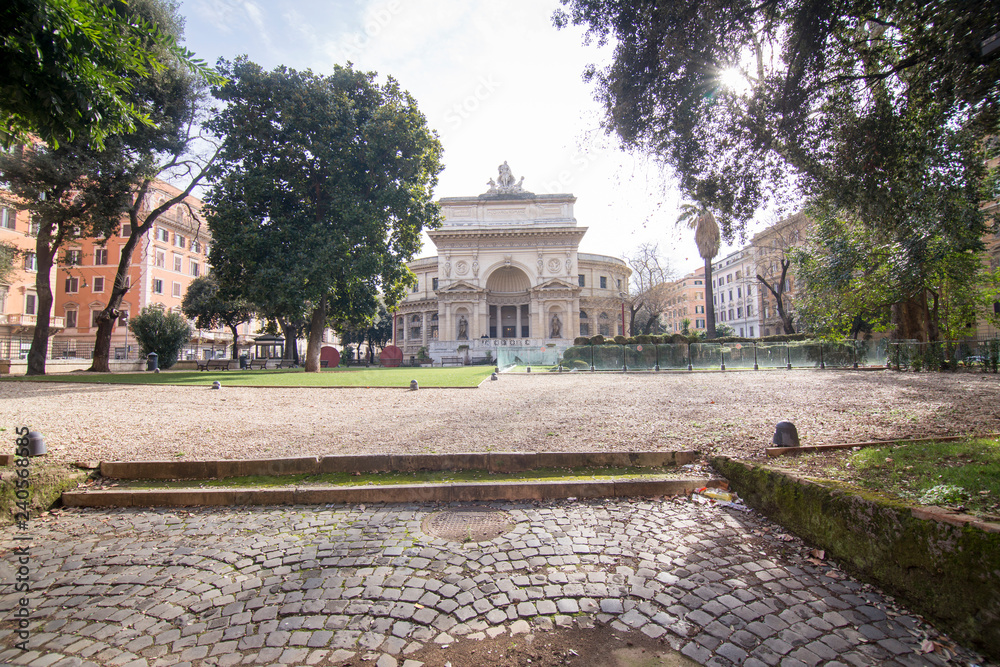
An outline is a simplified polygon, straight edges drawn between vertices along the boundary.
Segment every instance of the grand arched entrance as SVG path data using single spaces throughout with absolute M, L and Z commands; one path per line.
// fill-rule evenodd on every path
M 488 337 L 493 338 L 529 338 L 531 334 L 530 281 L 528 277 L 521 269 L 511 266 L 497 268 L 487 279 L 485 297 L 488 308 Z

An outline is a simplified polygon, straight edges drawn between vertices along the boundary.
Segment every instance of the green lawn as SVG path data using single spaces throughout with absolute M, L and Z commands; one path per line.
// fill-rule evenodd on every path
M 301 369 L 290 369 L 245 371 L 165 371 L 157 374 L 149 372 L 106 374 L 84 373 L 65 373 L 42 376 L 3 378 L 3 382 L 74 382 L 96 384 L 130 384 L 208 386 L 217 380 L 224 386 L 342 387 L 409 387 L 411 380 L 417 380 L 420 387 L 475 387 L 493 372 L 493 366 L 467 366 L 469 367 L 439 368 L 416 367 L 406 368 L 357 368 L 326 370 L 316 373 L 306 373 Z
M 849 460 L 853 469 L 852 480 L 871 490 L 890 493 L 923 504 L 962 506 L 975 513 L 1000 514 L 1000 442 L 996 439 L 971 439 L 966 441 L 909 443 L 893 446 L 865 448 L 851 454 Z

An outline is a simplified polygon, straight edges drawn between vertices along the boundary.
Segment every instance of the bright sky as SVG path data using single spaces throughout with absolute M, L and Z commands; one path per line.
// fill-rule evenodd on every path
M 507 160 L 517 180 L 524 176 L 524 189 L 540 194 L 573 193 L 578 199 L 575 210 L 578 224 L 590 228 L 580 247 L 581 251 L 622 257 L 644 242 L 656 242 L 679 276 L 701 265 L 691 232 L 675 227 L 679 203 L 677 190 L 643 159 L 623 152 L 599 127 L 602 112 L 582 74 L 588 63 L 607 64 L 611 50 L 584 45 L 580 29 L 557 30 L 550 20 L 558 0 L 336 0 L 182 0 L 180 11 L 186 18 L 186 45 L 208 63 L 244 54 L 268 70 L 280 65 L 327 75 L 335 65 L 352 61 L 357 68 L 396 78 L 414 97 L 444 146 L 444 165 L 434 197 L 479 195 L 487 190 L 487 179 L 496 178 L 498 165 Z M 426 238 L 421 257 L 435 254 L 434 246 Z

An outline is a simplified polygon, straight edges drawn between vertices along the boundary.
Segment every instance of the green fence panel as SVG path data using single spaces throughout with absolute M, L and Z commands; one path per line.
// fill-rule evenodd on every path
M 721 368 L 722 360 L 722 351 L 721 346 L 717 343 L 694 343 L 689 346 L 691 359 L 690 364 L 693 369 L 717 369 Z
M 659 359 L 659 363 L 661 370 L 687 370 L 688 364 L 688 344 L 659 344 L 657 348 Z
M 722 352 L 727 369 L 753 369 L 755 361 L 754 348 L 753 343 L 727 343 L 722 346 Z
M 606 344 L 602 345 L 592 346 L 593 355 L 593 363 L 595 370 L 621 370 L 623 366 L 623 355 L 624 347 L 616 344 Z

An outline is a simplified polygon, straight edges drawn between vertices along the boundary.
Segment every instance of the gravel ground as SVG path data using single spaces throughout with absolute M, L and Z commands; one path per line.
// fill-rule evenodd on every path
M 625 451 L 690 449 L 756 459 L 770 443 L 775 423 L 786 418 L 796 424 L 803 444 L 830 444 L 875 439 L 1000 432 L 1000 375 L 829 371 L 716 372 L 712 373 L 505 375 L 476 389 L 422 389 L 417 392 L 396 389 L 266 388 L 222 388 L 63 384 L 0 382 L 0 424 L 13 447 L 14 427 L 25 425 L 44 434 L 51 457 L 68 461 L 206 459 L 263 458 L 309 455 L 507 451 Z

